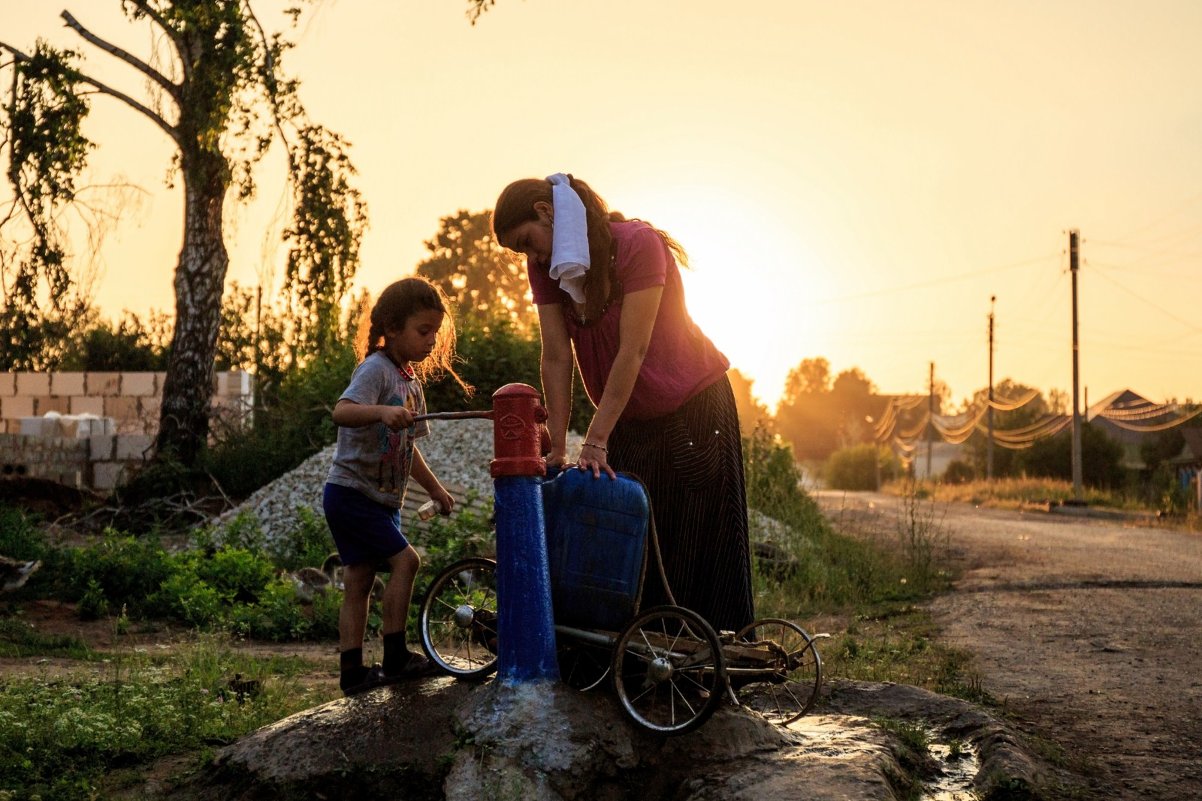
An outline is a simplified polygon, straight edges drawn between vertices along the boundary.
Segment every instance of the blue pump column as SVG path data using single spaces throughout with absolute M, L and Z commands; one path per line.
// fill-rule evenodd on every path
M 497 554 L 498 632 L 498 678 L 506 684 L 559 680 L 540 478 L 547 470 L 541 454 L 542 424 L 547 417 L 536 390 L 524 384 L 508 384 L 493 394 L 494 459 L 489 467 L 494 483 Z
M 504 683 L 521 683 L 559 679 L 552 608 L 540 480 L 534 477 L 502 477 L 494 480 L 497 539 L 498 647 L 498 677 Z

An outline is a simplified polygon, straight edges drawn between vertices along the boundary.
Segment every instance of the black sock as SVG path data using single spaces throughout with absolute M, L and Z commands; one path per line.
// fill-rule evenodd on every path
M 407 650 L 406 633 L 403 629 L 399 631 L 383 635 L 383 669 L 386 674 L 395 674 L 404 669 L 412 654 Z
M 368 670 L 363 664 L 363 653 L 361 647 L 340 652 L 340 687 L 344 692 L 350 688 L 362 683 L 367 674 Z

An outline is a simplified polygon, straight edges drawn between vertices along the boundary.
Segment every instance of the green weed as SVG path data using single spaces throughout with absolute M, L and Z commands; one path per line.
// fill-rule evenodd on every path
M 0 790 L 22 798 L 51 798 L 69 801 L 98 797 L 102 777 L 111 770 L 146 764 L 159 757 L 231 742 L 250 731 L 326 699 L 300 685 L 295 678 L 309 667 L 298 659 L 255 659 L 237 653 L 217 637 L 204 638 L 173 656 L 171 664 L 146 654 L 133 653 L 114 658 L 100 676 L 91 671 L 63 678 L 16 678 L 0 686 Z
M 80 660 L 90 660 L 99 658 L 82 639 L 69 635 L 49 635 L 39 632 L 27 622 L 15 617 L 0 618 L 0 657 L 13 658 L 25 658 L 33 656 L 47 656 Z

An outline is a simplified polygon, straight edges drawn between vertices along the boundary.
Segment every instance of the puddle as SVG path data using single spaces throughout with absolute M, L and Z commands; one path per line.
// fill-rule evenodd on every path
M 929 755 L 939 764 L 940 774 L 925 784 L 920 798 L 924 801 L 976 801 L 979 797 L 973 787 L 973 780 L 979 769 L 979 760 L 975 747 L 969 743 L 960 741 L 949 743 L 937 741 L 933 734 L 928 746 Z

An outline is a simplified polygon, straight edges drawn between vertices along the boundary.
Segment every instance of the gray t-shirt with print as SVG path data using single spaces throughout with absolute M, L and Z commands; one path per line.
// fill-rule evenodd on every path
M 393 431 L 380 422 L 357 428 L 339 426 L 333 463 L 327 477 L 328 482 L 356 489 L 379 503 L 398 508 L 402 505 L 412 462 L 416 439 L 430 433 L 427 421 L 419 421 L 408 429 Z M 418 416 L 426 411 L 424 395 L 419 380 L 399 368 L 380 350 L 368 356 L 356 369 L 349 385 L 339 398 L 363 405 L 402 405 Z

